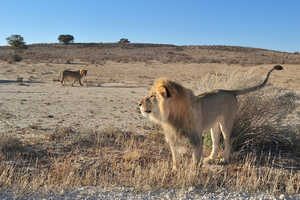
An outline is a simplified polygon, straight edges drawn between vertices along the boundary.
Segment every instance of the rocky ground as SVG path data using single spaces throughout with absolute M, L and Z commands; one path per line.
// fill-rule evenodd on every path
M 192 199 L 207 200 L 227 200 L 231 199 L 244 200 L 281 200 L 286 199 L 295 200 L 300 199 L 300 194 L 291 196 L 285 195 L 284 194 L 278 195 L 274 195 L 262 193 L 254 194 L 247 194 L 243 192 L 239 192 L 237 191 L 231 192 L 227 190 L 223 189 L 214 192 L 204 191 L 191 187 L 185 190 L 177 190 L 175 189 L 165 190 L 144 192 L 144 193 L 134 191 L 133 189 L 128 188 L 102 189 L 95 187 L 84 187 L 78 188 L 68 191 L 61 191 L 60 193 L 56 193 L 44 195 L 40 194 L 24 194 L 20 195 L 10 192 L 4 191 L 0 193 L 0 198 L 4 200 L 10 200 L 14 199 L 25 200 L 36 200 L 40 199 L 51 200 L 75 200 L 84 199 L 88 200 L 105 199 L 113 199 L 117 200 L 126 199 L 138 199 L 142 200 L 159 199 L 163 199 L 168 200 L 175 199 L 188 200 Z

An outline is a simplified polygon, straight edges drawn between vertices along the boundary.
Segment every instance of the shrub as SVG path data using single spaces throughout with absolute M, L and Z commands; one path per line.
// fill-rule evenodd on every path
M 24 39 L 21 35 L 11 35 L 11 36 L 6 38 L 7 41 L 10 46 L 16 49 L 23 49 L 27 48 L 25 44 Z
M 74 37 L 71 35 L 67 34 L 65 35 L 59 35 L 58 38 L 59 42 L 65 44 L 73 43 L 74 41 Z
M 235 151 L 239 151 L 239 155 L 244 155 L 250 153 L 250 152 L 258 154 L 272 152 L 273 155 L 278 155 L 282 153 L 292 153 L 296 144 L 292 139 L 291 133 L 293 132 L 290 128 L 282 127 L 283 123 L 279 123 L 290 113 L 295 109 L 295 94 L 291 92 L 285 91 L 275 88 L 269 87 L 252 95 L 248 95 L 240 97 L 239 102 L 239 111 L 237 115 L 237 119 L 234 126 L 232 135 L 233 139 L 233 147 Z
M 0 144 L 0 158 L 4 158 L 5 157 L 9 158 L 14 155 L 21 151 L 23 151 L 23 147 L 22 143 L 18 138 L 8 135 L 1 135 Z
M 8 56 L 7 61 L 9 63 L 19 62 L 23 59 L 22 58 L 20 55 L 16 54 L 12 54 Z

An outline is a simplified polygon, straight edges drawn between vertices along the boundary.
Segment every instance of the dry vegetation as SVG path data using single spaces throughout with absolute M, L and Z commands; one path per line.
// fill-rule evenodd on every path
M 145 62 L 158 61 L 162 63 L 176 63 L 180 62 L 185 63 L 222 63 L 247 65 L 270 64 L 300 64 L 300 54 L 296 52 L 294 53 L 290 53 L 253 48 L 246 47 L 224 46 L 183 46 L 152 44 L 139 44 L 131 43 L 127 44 L 111 43 L 89 43 L 85 44 L 75 43 L 67 45 L 57 44 L 40 44 L 28 45 L 28 49 L 21 54 L 21 57 L 26 60 L 31 62 L 64 63 L 73 63 L 78 59 L 85 62 L 102 65 L 109 61 L 126 63 L 133 62 Z M 0 60 L 9 60 L 13 50 L 8 47 L 0 47 Z
M 209 189 L 215 189 L 221 187 L 249 192 L 266 191 L 264 192 L 294 194 L 300 192 L 300 143 L 299 133 L 292 127 L 280 127 L 280 121 L 295 107 L 294 100 L 298 97 L 294 94 L 273 87 L 269 87 L 261 91 L 240 98 L 240 112 L 234 130 L 233 140 L 234 150 L 234 158 L 229 165 L 215 165 L 192 168 L 188 156 L 182 162 L 182 167 L 176 172 L 171 172 L 171 155 L 159 127 L 143 125 L 143 129 L 150 129 L 153 134 L 145 135 L 139 134 L 139 130 L 121 130 L 110 126 L 99 132 L 92 130 L 77 130 L 67 127 L 62 127 L 52 131 L 44 130 L 37 126 L 11 131 L 0 137 L 0 186 L 19 190 L 48 191 L 87 185 L 95 185 L 104 187 L 127 186 L 142 190 L 164 188 L 184 188 L 188 186 L 194 186 Z M 244 86 L 245 80 L 257 81 L 248 74 L 241 76 L 236 73 L 221 73 L 209 75 L 199 82 L 200 91 L 221 87 L 225 85 L 229 88 L 239 88 Z M 206 144 L 205 153 L 211 147 Z M 247 86 L 252 83 L 247 82 Z

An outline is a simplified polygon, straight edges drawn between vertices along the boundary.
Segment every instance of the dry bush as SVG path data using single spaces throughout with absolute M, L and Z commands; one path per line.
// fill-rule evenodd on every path
M 21 141 L 17 138 L 10 135 L 1 135 L 0 146 L 0 157 L 3 158 L 9 159 L 11 157 L 16 156 L 18 152 L 22 151 L 24 148 Z
M 292 92 L 282 91 L 280 89 L 272 88 L 267 88 L 267 89 L 240 98 L 240 104 L 236 122 L 233 131 L 234 145 L 236 149 L 240 151 L 240 153 L 259 152 L 272 152 L 272 154 L 277 154 L 288 152 L 293 152 L 295 145 L 293 138 L 294 136 L 292 127 L 285 126 L 282 120 L 295 109 L 295 104 L 296 94 Z
M 6 59 L 7 62 L 11 64 L 17 62 L 19 62 L 23 59 L 20 55 L 16 54 L 10 54 Z

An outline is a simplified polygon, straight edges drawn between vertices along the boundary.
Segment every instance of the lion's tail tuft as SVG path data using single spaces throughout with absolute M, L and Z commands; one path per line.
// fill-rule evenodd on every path
M 236 95 L 240 95 L 248 93 L 259 89 L 265 86 L 267 82 L 272 71 L 277 70 L 283 70 L 283 67 L 280 65 L 275 65 L 267 74 L 266 78 L 265 78 L 264 82 L 256 86 L 240 90 L 233 90 L 232 93 Z

